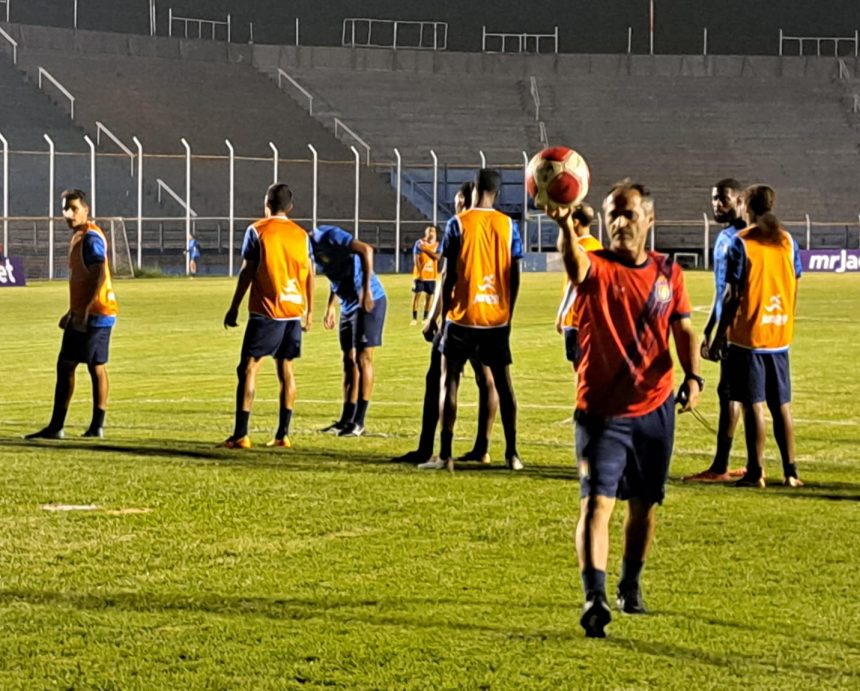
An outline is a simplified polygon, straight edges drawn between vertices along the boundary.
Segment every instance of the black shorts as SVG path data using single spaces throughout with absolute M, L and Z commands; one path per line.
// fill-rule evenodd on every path
M 764 402 L 770 407 L 778 407 L 791 401 L 791 391 L 790 372 L 788 351 L 769 353 L 756 352 L 730 344 L 726 360 L 729 399 L 746 405 Z
M 472 360 L 489 367 L 502 367 L 512 364 L 512 356 L 510 348 L 510 326 L 487 328 L 475 328 L 463 326 L 450 322 L 446 322 L 440 346 L 442 353 L 448 358 L 463 365 L 467 360 Z
M 360 307 L 348 315 L 341 314 L 339 330 L 340 349 L 344 352 L 354 349 L 358 351 L 368 348 L 378 347 L 382 345 L 382 337 L 388 299 L 384 296 L 374 302 L 374 309 L 367 313 Z
M 578 334 L 578 328 L 566 327 L 563 330 L 566 359 L 577 367 L 581 357 L 581 353 L 579 345 Z
M 293 360 L 299 358 L 301 354 L 302 332 L 301 319 L 277 320 L 266 317 L 254 315 L 249 318 L 246 328 L 242 347 L 241 356 L 243 360 L 249 357 L 257 359 L 267 356 L 271 356 L 277 359 Z
M 651 503 L 663 503 L 674 438 L 674 396 L 670 395 L 659 408 L 642 416 L 621 418 L 601 418 L 577 409 L 575 416 L 576 449 L 580 478 L 582 498 L 594 495 L 622 499 L 636 498 Z
M 435 280 L 430 280 L 414 279 L 413 282 L 412 292 L 416 294 L 425 293 L 431 295 L 435 292 L 436 282 Z
M 84 333 L 73 328 L 70 318 L 64 331 L 59 358 L 63 360 L 90 365 L 99 365 L 107 363 L 109 358 L 109 349 L 112 327 L 88 327 Z

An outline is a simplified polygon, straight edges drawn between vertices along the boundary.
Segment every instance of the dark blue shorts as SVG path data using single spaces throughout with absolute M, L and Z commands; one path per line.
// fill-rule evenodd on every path
M 432 295 L 435 291 L 436 284 L 436 280 L 429 280 L 413 279 L 413 285 L 412 292 L 416 294 L 423 293 Z
M 257 359 L 268 356 L 278 359 L 292 360 L 300 357 L 301 353 L 302 333 L 301 319 L 277 320 L 255 315 L 249 318 L 246 328 L 242 347 L 241 356 L 243 360 L 249 357 Z
M 577 367 L 581 356 L 578 337 L 578 329 L 569 327 L 565 327 L 563 331 L 566 359 Z
M 637 498 L 649 503 L 662 503 L 664 497 L 674 439 L 674 395 L 670 395 L 660 407 L 650 413 L 637 417 L 619 418 L 601 418 L 577 409 L 575 416 L 576 451 L 580 476 L 582 498 L 595 495 L 623 499 Z
M 768 407 L 777 407 L 791 401 L 791 387 L 788 351 L 772 353 L 761 353 L 736 346 L 730 345 L 726 359 L 729 399 L 748 405 L 767 401 Z
M 340 349 L 344 352 L 354 349 L 358 351 L 368 348 L 378 347 L 382 345 L 382 337 L 388 299 L 384 296 L 374 302 L 374 309 L 367 313 L 360 307 L 347 316 L 341 314 L 339 330 Z
M 463 326 L 450 322 L 446 322 L 440 346 L 441 352 L 448 358 L 463 365 L 470 360 L 492 368 L 506 366 L 512 364 L 512 356 L 510 348 L 510 325 L 506 326 L 490 328 L 475 328 Z
M 61 349 L 59 356 L 61 360 L 90 365 L 98 365 L 108 363 L 109 349 L 112 327 L 88 327 L 84 333 L 73 329 L 70 318 L 63 334 Z

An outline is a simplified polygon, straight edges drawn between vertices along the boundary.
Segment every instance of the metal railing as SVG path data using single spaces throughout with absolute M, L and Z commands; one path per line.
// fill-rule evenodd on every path
M 130 175 L 134 176 L 134 153 L 108 128 L 101 121 L 96 121 L 96 144 L 101 144 L 101 134 L 103 133 L 122 151 L 130 158 Z
M 0 0 L 0 5 L 5 5 L 5 22 L 9 24 L 10 18 L 10 0 Z
M 334 117 L 334 136 L 338 138 L 341 130 L 349 135 L 352 139 L 363 147 L 366 153 L 366 165 L 370 165 L 371 159 L 371 146 L 353 130 L 337 117 Z
M 839 59 L 838 62 L 839 66 L 838 71 L 838 77 L 840 81 L 846 81 L 851 79 L 851 75 L 846 63 L 843 59 Z
M 74 121 L 75 98 L 64 86 L 43 67 L 39 66 L 38 69 L 38 87 L 43 90 L 43 77 L 52 83 L 54 87 L 62 93 L 68 100 L 70 104 L 70 116 Z
M 535 120 L 540 121 L 540 112 L 541 102 L 536 76 L 530 76 L 530 93 L 532 97 L 535 108 Z
M 832 56 L 840 56 L 839 49 L 841 45 L 848 45 L 850 52 L 852 48 L 854 57 L 860 56 L 860 31 L 855 30 L 854 35 L 845 37 L 794 36 L 785 35 L 783 30 L 779 29 L 779 55 L 783 57 L 785 46 L 796 43 L 798 47 L 798 55 L 802 56 L 807 55 L 814 55 L 820 57 L 822 54 L 822 45 L 832 44 L 833 48 Z M 805 47 L 807 43 L 815 45 L 815 52 L 805 53 Z
M 447 50 L 448 23 L 435 21 L 394 20 L 365 18 L 345 18 L 342 27 L 342 45 L 346 47 L 372 47 L 396 49 L 401 48 L 428 50 Z M 376 29 L 377 40 L 374 39 L 374 29 Z M 382 34 L 384 38 L 377 38 Z
M 308 111 L 309 115 L 313 115 L 313 106 L 314 98 L 312 94 L 295 79 L 281 68 L 279 67 L 277 70 L 278 77 L 277 82 L 279 88 L 283 88 L 283 80 L 287 81 L 308 99 Z
M 184 38 L 196 38 L 201 39 L 205 38 L 203 34 L 204 25 L 208 29 L 210 34 L 209 39 L 216 40 L 216 31 L 218 27 L 224 27 L 226 30 L 226 42 L 231 42 L 232 28 L 232 22 L 231 15 L 228 13 L 225 20 L 214 20 L 201 18 L 183 17 L 175 15 L 171 6 L 169 12 L 168 35 L 173 36 L 173 28 L 174 22 L 182 24 L 184 31 Z M 189 27 L 196 24 L 197 28 L 196 36 L 189 33 Z
M 486 26 L 482 26 L 482 52 L 489 53 L 505 53 L 509 52 L 520 53 L 541 53 L 542 42 L 551 41 L 553 53 L 558 53 L 559 41 L 558 25 L 554 27 L 553 33 L 518 33 L 488 32 Z M 498 40 L 498 50 L 490 50 L 487 45 L 491 39 L 494 43 Z M 509 41 L 513 47 L 509 49 Z
M 540 141 L 543 146 L 548 146 L 548 135 L 545 123 L 544 121 L 539 121 L 539 131 Z
M 11 47 L 13 64 L 17 66 L 17 53 L 18 43 L 0 26 L 0 35 Z
M 197 218 L 198 214 L 189 206 L 183 198 L 166 183 L 160 178 L 156 178 L 157 188 L 157 199 L 159 203 L 162 203 L 162 191 L 167 193 L 182 209 L 184 211 L 190 213 L 191 217 Z

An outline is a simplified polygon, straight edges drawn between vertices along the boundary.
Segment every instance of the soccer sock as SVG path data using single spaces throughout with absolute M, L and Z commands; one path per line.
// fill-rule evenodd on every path
M 784 475 L 787 478 L 798 478 L 798 474 L 797 467 L 795 463 L 788 463 L 783 465 Z
M 428 320 L 429 312 L 425 310 L 423 313 L 423 318 L 426 322 L 427 318 Z
M 280 410 L 279 419 L 279 423 L 277 431 L 275 435 L 277 439 L 283 439 L 288 436 L 292 413 L 291 409 L 282 407 Z
M 58 376 L 56 384 L 51 419 L 48 426 L 49 430 L 58 431 L 63 429 L 67 413 L 66 402 L 69 397 L 69 389 L 68 378 L 58 372 Z
M 356 404 L 346 401 L 348 402 L 344 402 L 341 417 L 339 422 L 342 424 L 346 424 L 352 421 L 354 417 L 356 409 Z
M 489 439 L 482 435 L 478 434 L 475 439 L 474 446 L 474 451 L 476 455 L 483 455 L 488 452 L 489 444 Z
M 360 398 L 357 402 L 355 409 L 355 413 L 352 421 L 357 425 L 364 426 L 366 414 L 369 405 L 369 401 Z
M 250 411 L 237 410 L 236 412 L 233 439 L 238 439 L 248 435 L 248 430 L 250 414 Z
M 716 473 L 725 474 L 728 470 L 730 454 L 733 442 L 733 437 L 725 434 L 718 434 L 717 441 L 717 449 L 710 470 Z
M 417 320 L 417 310 L 412 310 L 412 318 L 413 320 Z
M 592 567 L 584 569 L 581 573 L 582 583 L 586 598 L 599 593 L 605 596 L 606 578 L 606 572 Z
M 633 587 L 638 586 L 640 576 L 645 563 L 640 560 L 633 560 L 625 557 L 622 562 L 621 577 L 619 583 L 619 590 L 629 587 Z
M 448 459 L 452 457 L 453 432 L 442 429 L 440 436 L 440 452 L 439 457 L 442 459 Z
M 104 423 L 106 411 L 97 407 L 93 407 L 92 418 L 89 428 L 91 430 L 97 430 L 104 427 Z

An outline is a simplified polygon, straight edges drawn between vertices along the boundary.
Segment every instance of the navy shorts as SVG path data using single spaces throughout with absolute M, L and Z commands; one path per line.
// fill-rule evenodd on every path
M 453 361 L 463 364 L 470 359 L 488 367 L 502 367 L 512 364 L 512 356 L 510 348 L 510 326 L 487 328 L 473 328 L 459 325 L 452 322 L 446 322 L 440 347 L 443 354 Z
M 108 362 L 109 354 L 109 349 L 112 327 L 88 327 L 84 333 L 73 328 L 70 318 L 64 331 L 59 359 L 89 365 L 100 365 Z
M 746 405 L 764 402 L 770 407 L 778 407 L 791 401 L 791 387 L 788 351 L 769 353 L 756 352 L 730 344 L 726 360 L 729 399 Z
M 363 311 L 360 307 L 347 316 L 341 313 L 339 332 L 340 348 L 344 352 L 354 349 L 358 351 L 368 348 L 378 347 L 382 345 L 382 337 L 388 299 L 384 296 L 374 301 L 374 308 L 369 312 Z
M 277 320 L 260 316 L 251 316 L 248 321 L 245 332 L 241 354 L 243 360 L 249 357 L 257 359 L 267 356 L 271 356 L 277 359 L 293 360 L 300 357 L 301 353 L 302 333 L 301 319 Z
M 670 395 L 659 408 L 642 416 L 622 418 L 601 418 L 577 409 L 575 416 L 575 434 L 582 498 L 595 495 L 626 500 L 636 498 L 649 503 L 663 503 L 674 439 L 674 395 Z
M 436 284 L 436 280 L 429 280 L 413 279 L 413 285 L 412 292 L 416 294 L 423 293 L 432 295 L 435 291 Z
M 569 327 L 565 327 L 563 331 L 566 359 L 570 362 L 574 364 L 574 366 L 578 366 L 581 355 L 578 336 L 578 329 Z

